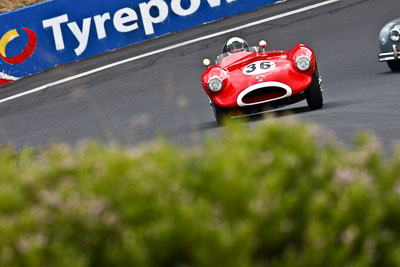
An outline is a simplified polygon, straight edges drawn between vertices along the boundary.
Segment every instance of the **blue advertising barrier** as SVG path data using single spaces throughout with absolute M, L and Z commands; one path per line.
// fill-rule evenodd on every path
M 10 12 L 0 14 L 0 80 L 11 80 L 40 72 L 55 66 L 71 62 L 153 38 L 237 14 L 251 11 L 257 8 L 277 2 L 277 0 L 120 0 L 52 0 Z

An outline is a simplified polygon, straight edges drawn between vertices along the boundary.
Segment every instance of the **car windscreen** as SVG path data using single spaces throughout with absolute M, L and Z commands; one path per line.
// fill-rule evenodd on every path
M 216 60 L 216 64 L 219 65 L 222 61 L 225 58 L 230 55 L 232 55 L 232 53 L 228 52 L 226 53 L 224 53 L 218 56 L 217 56 Z M 253 47 L 248 47 L 246 48 L 242 51 L 239 52 L 250 53 L 258 52 L 259 50 L 257 46 L 251 46 Z

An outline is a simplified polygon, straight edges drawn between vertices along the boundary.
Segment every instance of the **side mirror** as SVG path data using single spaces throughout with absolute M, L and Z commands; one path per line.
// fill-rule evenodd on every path
M 261 40 L 259 43 L 259 46 L 263 54 L 265 54 L 267 46 L 267 42 L 265 40 Z
M 203 61 L 203 65 L 207 67 L 209 67 L 211 65 L 211 61 L 208 59 L 204 59 Z

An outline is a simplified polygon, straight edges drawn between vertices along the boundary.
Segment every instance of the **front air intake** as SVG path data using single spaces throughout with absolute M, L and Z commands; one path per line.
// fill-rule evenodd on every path
M 257 89 L 248 93 L 242 98 L 242 102 L 245 104 L 253 104 L 263 102 L 274 99 L 284 97 L 287 93 L 288 92 L 284 89 L 279 87 L 262 87 L 264 88 Z
M 249 87 L 241 92 L 238 97 L 237 102 L 239 106 L 247 106 L 265 103 L 284 98 L 292 95 L 292 89 L 288 85 L 278 82 L 263 82 L 265 83 L 260 83 Z

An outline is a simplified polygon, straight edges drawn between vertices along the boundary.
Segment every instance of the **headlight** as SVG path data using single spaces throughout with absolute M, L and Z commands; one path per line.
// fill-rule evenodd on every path
M 398 29 L 392 29 L 390 33 L 390 37 L 392 41 L 396 42 L 400 40 L 400 33 Z
M 309 58 L 305 56 L 301 56 L 296 59 L 295 64 L 298 69 L 302 71 L 305 71 L 309 69 L 311 65 L 311 63 L 310 58 Z
M 208 82 L 208 87 L 211 91 L 216 92 L 220 91 L 222 89 L 223 83 L 222 79 L 216 76 L 212 77 L 211 77 Z

